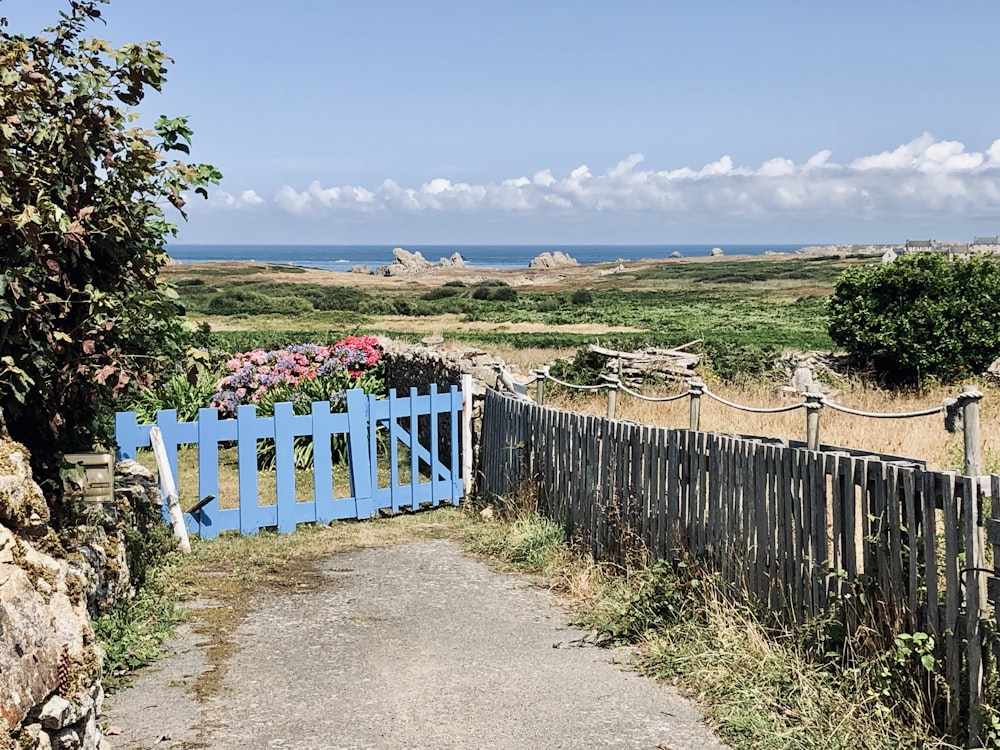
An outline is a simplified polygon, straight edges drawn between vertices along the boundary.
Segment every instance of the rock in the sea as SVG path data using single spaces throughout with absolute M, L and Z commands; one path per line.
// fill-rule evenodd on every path
M 440 267 L 461 268 L 467 267 L 464 257 L 460 253 L 456 252 L 449 258 L 441 258 L 438 264 Z
M 711 248 L 710 255 L 713 257 L 723 256 L 724 252 L 722 248 L 718 247 Z
M 528 265 L 529 269 L 547 269 L 580 265 L 577 260 L 559 250 L 552 252 L 544 252 L 535 257 Z
M 426 270 L 432 267 L 431 263 L 425 259 L 419 251 L 411 252 L 401 248 L 395 248 L 393 251 L 393 262 L 386 266 L 380 266 L 377 270 L 377 274 L 381 276 L 398 276 L 411 274 Z

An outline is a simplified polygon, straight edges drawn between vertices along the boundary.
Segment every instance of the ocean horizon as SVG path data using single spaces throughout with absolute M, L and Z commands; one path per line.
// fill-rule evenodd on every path
M 726 255 L 762 255 L 769 252 L 791 254 L 804 247 L 814 246 L 823 243 L 801 243 L 797 244 L 731 244 L 607 245 L 305 245 L 263 244 L 169 244 L 166 251 L 172 260 L 183 263 L 255 261 L 265 263 L 296 266 L 346 272 L 360 264 L 373 269 L 392 263 L 394 247 L 402 247 L 411 252 L 419 251 L 431 264 L 459 252 L 469 267 L 489 269 L 527 268 L 529 262 L 543 252 L 563 251 L 582 264 L 591 264 L 649 259 L 667 259 L 676 251 L 684 257 L 707 257 L 717 246 Z

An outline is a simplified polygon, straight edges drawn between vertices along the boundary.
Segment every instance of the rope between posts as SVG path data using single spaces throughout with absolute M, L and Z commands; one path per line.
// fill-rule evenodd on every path
M 945 409 L 944 405 L 920 411 L 897 413 L 878 413 L 861 411 L 842 406 L 825 398 L 820 401 L 824 406 L 844 413 L 857 416 L 880 419 L 898 419 L 913 418 L 933 415 L 942 413 Z
M 659 403 L 669 402 L 690 396 L 690 390 L 672 396 L 662 397 L 653 397 L 644 395 L 631 389 L 619 382 L 617 386 L 620 390 L 629 395 L 642 400 L 650 402 L 661 402 Z
M 707 387 L 702 390 L 703 394 L 722 404 L 738 410 L 755 413 L 777 413 L 788 412 L 805 407 L 807 402 L 802 402 L 782 407 L 766 408 L 750 407 L 738 404 L 727 400 L 713 393 Z
M 692 390 L 665 397 L 650 397 L 633 390 L 620 382 L 594 385 L 577 385 L 560 380 L 546 372 L 540 376 L 536 372 L 535 380 L 546 379 L 566 388 L 585 391 L 597 391 L 608 388 L 616 388 L 633 397 L 650 402 L 669 402 L 688 397 L 692 394 Z M 880 419 L 899 419 L 916 418 L 940 414 L 946 410 L 945 405 L 919 411 L 895 413 L 878 413 L 852 409 L 836 403 L 824 397 L 817 402 L 836 411 L 860 417 Z M 745 412 L 768 414 L 784 413 L 807 407 L 810 403 L 806 401 L 780 407 L 751 407 L 735 403 L 717 395 L 704 386 L 700 393 L 724 405 Z
M 603 384 L 593 385 L 578 385 L 565 382 L 554 377 L 547 373 L 544 374 L 545 379 L 551 380 L 553 382 L 564 387 L 572 389 L 590 391 L 595 391 L 610 387 L 611 386 Z

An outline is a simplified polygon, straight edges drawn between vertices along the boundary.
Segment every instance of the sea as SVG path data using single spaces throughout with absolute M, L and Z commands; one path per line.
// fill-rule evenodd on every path
M 411 252 L 419 251 L 428 261 L 435 263 L 442 258 L 449 258 L 457 251 L 469 267 L 489 269 L 527 268 L 529 262 L 543 252 L 563 251 L 582 264 L 606 263 L 621 260 L 666 259 L 676 252 L 685 257 L 708 257 L 714 248 L 720 247 L 725 255 L 761 255 L 768 252 L 793 253 L 807 244 L 750 244 L 728 245 L 673 244 L 669 245 L 406 245 L 401 247 Z M 166 250 L 172 260 L 182 263 L 229 261 L 254 261 L 346 272 L 358 265 L 365 265 L 372 269 L 392 263 L 393 245 L 198 244 L 170 244 Z

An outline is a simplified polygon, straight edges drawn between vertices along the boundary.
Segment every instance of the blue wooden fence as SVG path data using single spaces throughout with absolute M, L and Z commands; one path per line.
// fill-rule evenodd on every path
M 179 445 L 198 444 L 198 498 L 212 498 L 184 516 L 189 530 L 209 539 L 228 529 L 249 535 L 268 527 L 287 533 L 303 522 L 324 523 L 339 519 L 372 517 L 381 510 L 418 509 L 425 505 L 458 504 L 463 494 L 460 460 L 459 416 L 463 408 L 463 395 L 456 385 L 441 393 L 433 383 L 424 396 L 412 387 L 408 397 L 398 397 L 393 389 L 385 400 L 356 389 L 346 392 L 347 412 L 331 413 L 329 402 L 313 402 L 309 415 L 295 415 L 291 403 L 276 403 L 273 417 L 257 416 L 254 405 L 238 406 L 236 419 L 219 419 L 216 408 L 200 408 L 197 422 L 177 422 L 175 410 L 157 411 L 156 425 L 161 429 L 173 476 L 177 477 Z M 237 443 L 239 507 L 219 508 L 219 443 Z M 116 436 L 119 460 L 136 458 L 137 449 L 150 446 L 150 425 L 139 425 L 134 412 L 116 413 Z M 294 441 L 298 436 L 310 436 L 313 441 L 313 500 L 297 502 L 295 490 Z M 262 504 L 258 493 L 257 441 L 273 439 L 276 453 L 276 503 Z M 331 436 L 346 435 L 350 496 L 334 497 Z M 388 464 L 388 484 L 379 483 L 380 428 L 383 445 L 388 436 L 388 447 L 381 459 Z M 400 445 L 408 449 L 409 483 L 400 484 Z M 425 427 L 426 445 L 420 444 L 418 426 Z M 443 423 L 448 434 L 439 434 Z

